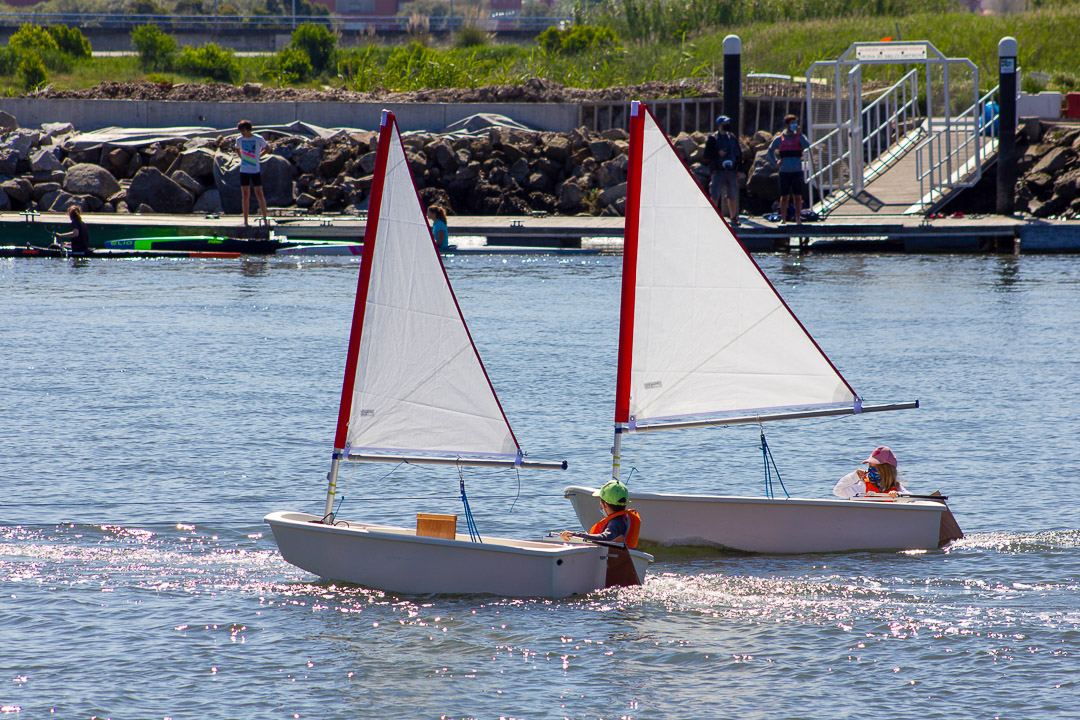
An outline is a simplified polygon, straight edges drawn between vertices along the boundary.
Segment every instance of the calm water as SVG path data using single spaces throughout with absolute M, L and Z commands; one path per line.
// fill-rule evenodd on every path
M 799 556 L 669 556 L 656 563 L 646 586 L 556 602 L 477 597 L 404 597 L 322 583 L 281 561 L 262 515 L 277 508 L 320 512 L 358 265 L 346 261 L 0 261 L 0 371 L 0 714 L 17 718 L 943 718 L 1075 718 L 1080 694 L 1080 522 L 1075 434 L 1080 403 L 1080 259 L 1045 257 L 761 257 L 763 268 L 854 387 L 870 401 L 922 399 L 922 410 L 772 425 L 766 431 L 785 483 L 794 495 L 823 496 L 878 443 L 893 446 L 910 490 L 946 492 L 967 538 L 945 552 Z M 573 513 L 559 492 L 565 484 L 602 481 L 608 472 L 620 258 L 466 258 L 448 259 L 448 272 L 511 422 L 531 456 L 568 459 L 568 472 L 471 471 L 466 478 L 481 533 L 527 537 L 573 526 Z M 631 482 L 637 488 L 760 494 L 763 476 L 756 427 L 632 436 L 623 457 L 637 462 Z M 346 473 L 345 516 L 410 525 L 415 512 L 461 512 L 453 470 L 367 466 Z

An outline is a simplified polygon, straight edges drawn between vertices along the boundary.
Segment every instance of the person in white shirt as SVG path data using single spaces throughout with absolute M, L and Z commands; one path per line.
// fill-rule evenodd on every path
M 844 498 L 884 494 L 894 498 L 901 494 L 907 494 L 906 490 L 900 483 L 897 476 L 897 468 L 898 462 L 894 453 L 887 446 L 878 446 L 867 460 L 861 463 L 869 466 L 867 470 L 857 469 L 839 480 L 833 490 L 834 495 Z
M 248 219 L 251 187 L 254 187 L 256 196 L 258 200 L 264 223 L 268 225 L 268 214 L 262 186 L 260 166 L 261 157 L 268 145 L 264 138 L 252 132 L 252 123 L 248 120 L 242 120 L 237 126 L 241 134 L 236 143 L 236 150 L 240 159 L 240 179 L 244 225 L 248 226 Z

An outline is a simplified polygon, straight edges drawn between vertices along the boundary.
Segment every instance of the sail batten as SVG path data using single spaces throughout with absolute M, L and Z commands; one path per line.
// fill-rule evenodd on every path
M 342 399 L 342 417 L 347 415 L 344 442 L 334 446 L 351 452 L 361 448 L 378 448 L 400 453 L 425 452 L 516 457 L 520 449 L 477 352 L 445 272 L 411 176 L 406 155 L 393 115 L 387 112 L 377 151 L 377 171 L 364 247 L 357 306 Z
M 620 368 L 629 355 L 627 387 L 617 394 L 617 421 L 755 412 L 753 408 L 780 408 L 855 405 L 857 395 L 791 311 L 725 223 L 645 106 L 631 120 L 631 136 L 622 324 L 632 330 L 631 351 L 620 345 Z M 620 420 L 621 402 L 625 402 L 626 415 Z

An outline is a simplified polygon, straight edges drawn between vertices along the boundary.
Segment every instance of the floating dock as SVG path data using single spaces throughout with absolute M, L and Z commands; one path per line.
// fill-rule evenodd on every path
M 758 218 L 743 219 L 734 232 L 751 252 L 793 252 L 985 253 L 996 254 L 1080 253 L 1080 222 L 985 215 L 928 219 L 909 215 L 884 218 L 857 216 L 832 216 L 817 222 L 778 224 Z M 623 217 L 535 216 L 453 216 L 449 218 L 451 241 L 470 251 L 522 249 L 575 252 L 621 252 Z M 94 247 L 103 247 L 107 241 L 199 235 L 249 239 L 267 238 L 267 229 L 255 226 L 245 228 L 238 216 L 96 214 L 85 216 Z M 290 240 L 362 241 L 366 224 L 364 216 L 291 216 L 271 217 L 271 226 L 276 236 Z M 0 228 L 4 245 L 49 246 L 53 233 L 71 229 L 65 214 L 56 213 L 0 213 Z

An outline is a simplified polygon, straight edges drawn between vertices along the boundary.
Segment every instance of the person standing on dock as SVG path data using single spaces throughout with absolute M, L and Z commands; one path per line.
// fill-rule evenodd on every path
M 794 206 L 797 225 L 802 223 L 802 202 L 804 190 L 802 155 L 809 147 L 809 141 L 799 130 L 798 116 L 789 113 L 784 119 L 784 130 L 774 138 L 768 149 L 767 158 L 774 165 L 778 164 L 779 189 L 780 193 L 779 207 L 781 224 L 786 223 L 789 198 Z
M 716 120 L 717 132 L 707 138 L 704 152 L 705 160 L 712 172 L 709 189 L 711 200 L 723 216 L 722 202 L 726 195 L 730 224 L 738 227 L 738 169 L 741 165 L 742 155 L 739 140 L 732 131 L 730 117 L 721 114 Z
M 248 219 L 251 187 L 255 188 L 255 194 L 259 203 L 264 225 L 268 225 L 268 212 L 262 186 L 260 167 L 261 156 L 269 146 L 263 137 L 253 133 L 252 124 L 249 120 L 241 120 L 237 126 L 241 135 L 236 142 L 236 150 L 240 159 L 240 179 L 244 225 L 248 226 Z
M 89 233 L 86 225 L 81 216 L 81 211 L 78 206 L 73 205 L 68 208 L 68 213 L 72 228 L 70 232 L 56 235 L 57 240 L 65 240 L 70 241 L 70 249 L 73 254 L 87 255 L 91 254 Z

